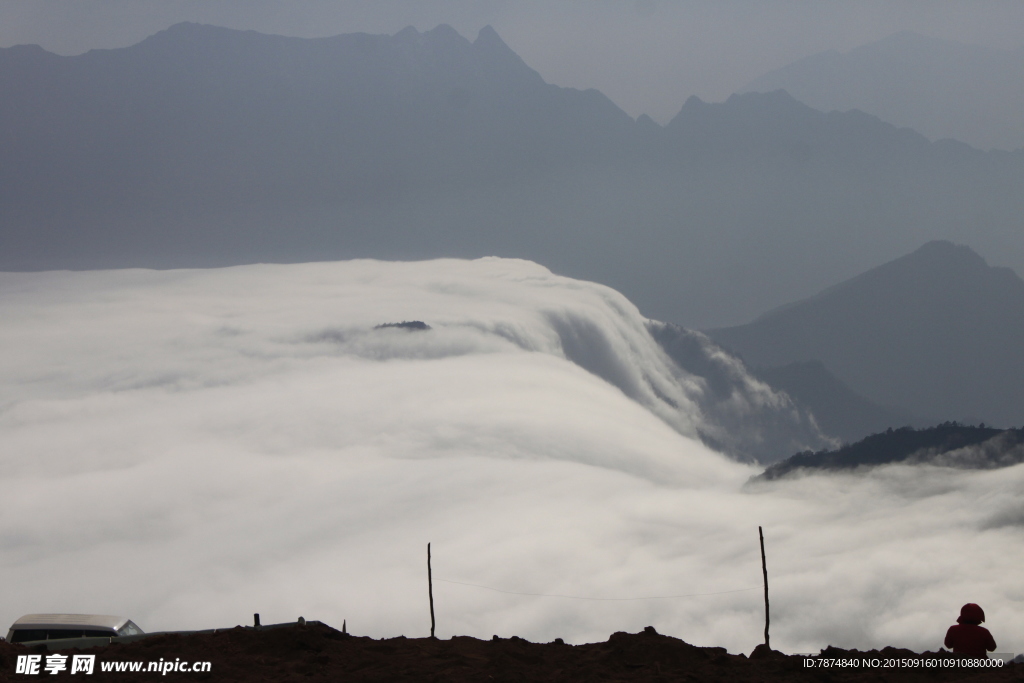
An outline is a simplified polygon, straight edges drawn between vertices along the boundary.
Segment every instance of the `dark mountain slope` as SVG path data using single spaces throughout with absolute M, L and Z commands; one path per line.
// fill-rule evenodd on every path
M 712 331 L 711 336 L 755 366 L 771 367 L 816 359 L 852 388 L 874 402 L 925 415 L 961 419 L 982 419 L 1003 425 L 1024 423 L 1024 282 L 1009 268 L 993 268 L 967 247 L 945 242 L 931 242 L 909 255 L 869 271 L 806 300 L 775 310 L 747 325 Z
M 907 427 L 873 435 L 834 451 L 807 452 L 798 454 L 772 465 L 754 479 L 773 480 L 800 472 L 853 470 L 857 468 L 896 463 L 912 464 L 925 464 L 966 469 L 992 469 L 1016 465 L 1024 462 L 1024 429 L 999 430 L 982 425 L 975 427 L 952 423 L 944 423 L 931 428 L 919 430 Z

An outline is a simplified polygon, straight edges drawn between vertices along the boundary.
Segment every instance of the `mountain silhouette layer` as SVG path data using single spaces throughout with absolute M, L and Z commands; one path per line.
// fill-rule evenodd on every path
M 1024 49 L 998 50 L 927 37 L 910 32 L 902 32 L 843 53 L 832 50 L 807 57 L 758 77 L 742 90 L 749 92 L 769 92 L 783 88 L 802 102 L 823 111 L 860 109 L 895 125 L 910 127 L 932 139 L 953 138 L 983 149 L 1018 149 L 1024 146 L 1024 91 L 1018 85 L 1024 81 Z
M 1024 267 L 1018 217 L 1024 213 L 1024 152 L 983 152 L 957 142 L 935 142 L 861 112 L 822 113 L 781 92 L 744 94 L 715 105 L 691 98 L 666 128 L 644 117 L 634 121 L 600 92 L 550 86 L 488 27 L 471 42 L 446 25 L 422 33 L 410 28 L 391 36 L 356 34 L 316 39 L 290 38 L 182 23 L 130 47 L 61 58 L 33 45 L 0 49 L 0 270 L 213 266 L 358 258 L 407 259 L 496 255 L 532 259 L 568 276 L 603 282 L 625 293 L 649 316 L 694 328 L 735 324 L 937 238 L 966 242 L 1005 265 Z
M 746 325 L 711 331 L 711 337 L 755 367 L 771 367 L 816 360 L 861 395 L 879 404 L 896 407 L 918 415 L 974 422 L 980 419 L 1006 427 L 1024 422 L 1024 310 L 1024 282 L 1009 268 L 992 267 L 968 247 L 936 240 L 911 253 L 826 290 L 816 296 L 779 308 Z

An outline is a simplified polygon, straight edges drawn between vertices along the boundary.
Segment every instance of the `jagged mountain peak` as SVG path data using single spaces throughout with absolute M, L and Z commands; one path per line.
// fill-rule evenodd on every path
M 409 25 L 394 34 L 393 38 L 400 41 L 418 41 L 421 36 L 420 32 L 413 26 Z
M 159 31 L 149 38 L 158 36 L 181 35 L 212 29 L 219 29 L 225 31 L 230 30 L 211 25 L 188 21 L 183 21 L 172 25 L 161 31 Z
M 411 25 L 394 34 L 392 39 L 399 43 L 412 44 L 423 46 L 456 46 L 460 48 L 468 47 L 471 43 L 449 24 L 439 24 L 432 29 L 421 32 Z
M 753 104 L 762 105 L 767 104 L 804 110 L 810 108 L 797 100 L 784 89 L 779 89 L 763 93 L 734 93 L 728 97 L 724 105 L 736 107 Z
M 209 24 L 185 21 L 175 24 L 144 39 L 138 44 L 175 42 L 186 41 L 220 39 L 226 36 L 237 35 L 262 36 L 267 35 L 254 30 L 240 30 Z
M 526 64 L 517 53 L 508 46 L 491 26 L 487 25 L 480 29 L 476 39 L 472 44 L 473 52 L 481 62 L 493 69 L 499 70 L 507 76 L 515 78 L 518 82 L 533 85 L 542 84 L 544 81 L 540 74 Z
M 434 28 L 424 33 L 424 35 L 440 38 L 468 42 L 458 31 L 448 24 L 439 24 Z
M 641 127 L 645 129 L 659 130 L 663 127 L 646 114 L 642 114 L 636 119 L 636 123 Z
M 680 114 L 687 111 L 711 109 L 726 110 L 754 106 L 764 106 L 768 104 L 779 106 L 787 106 L 802 110 L 811 109 L 811 108 L 795 99 L 785 89 L 779 89 L 769 92 L 751 92 L 735 93 L 731 95 L 723 102 L 714 103 L 706 102 L 696 95 L 689 96 L 681 109 Z
M 825 299 L 850 292 L 859 292 L 865 288 L 912 288 L 917 291 L 947 292 L 955 297 L 967 289 L 984 291 L 994 289 L 1002 290 L 1004 286 L 1009 285 L 1010 291 L 1017 290 L 1018 295 L 1024 296 L 1024 281 L 1011 269 L 990 266 L 985 259 L 968 246 L 945 240 L 932 240 L 906 255 L 867 271 L 860 275 L 825 290 L 808 301 Z
M 470 41 L 449 24 L 442 23 L 431 29 L 422 32 L 410 25 L 395 33 L 392 38 L 400 42 L 423 44 L 425 42 L 436 42 L 457 43 L 461 45 L 471 45 L 479 49 L 498 51 L 515 55 L 514 51 L 507 45 L 492 26 L 487 25 L 480 29 L 475 40 Z
M 492 48 L 503 48 L 507 50 L 511 50 L 496 31 L 491 25 L 486 25 L 479 30 L 474 44 L 481 47 Z
M 731 95 L 724 103 L 708 103 L 693 95 L 688 98 L 678 114 L 667 124 L 666 128 L 681 130 L 694 123 L 712 119 L 719 121 L 741 117 L 755 116 L 762 119 L 765 115 L 772 118 L 785 117 L 804 119 L 824 116 L 824 114 L 798 101 L 783 89 L 766 93 L 751 92 Z
M 901 261 L 921 267 L 931 269 L 933 273 L 937 275 L 955 268 L 967 274 L 972 273 L 980 275 L 993 269 L 982 256 L 966 245 L 946 240 L 934 240 L 926 243 L 913 252 L 892 263 Z
M 901 258 L 910 261 L 933 262 L 940 265 L 946 265 L 952 262 L 968 263 L 980 267 L 988 267 L 986 260 L 965 244 L 957 244 L 948 240 L 933 240 L 926 243 L 913 252 Z M 901 260 L 897 259 L 894 263 Z

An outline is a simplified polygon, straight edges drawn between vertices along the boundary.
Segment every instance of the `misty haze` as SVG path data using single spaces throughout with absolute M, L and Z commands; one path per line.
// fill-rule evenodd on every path
M 257 610 L 268 623 L 305 616 L 372 638 L 425 637 L 425 544 L 431 541 L 438 634 L 587 643 L 648 627 L 695 645 L 748 653 L 764 638 L 763 574 L 756 527 L 764 528 L 771 574 L 771 648 L 815 654 L 827 646 L 935 651 L 964 603 L 982 604 L 1001 652 L 1024 652 L 1024 614 L 1016 577 L 1021 563 L 1024 402 L 1024 44 L 999 37 L 1024 16 L 996 8 L 957 35 L 954 13 L 909 23 L 878 10 L 850 30 L 861 42 L 831 42 L 827 19 L 785 49 L 754 42 L 731 63 L 696 37 L 690 49 L 712 62 L 700 90 L 700 60 L 668 62 L 646 80 L 614 71 L 587 81 L 580 35 L 556 36 L 583 7 L 385 2 L 343 15 L 318 2 L 306 7 L 306 28 L 274 18 L 275 2 L 149 8 L 114 31 L 99 0 L 88 0 L 97 11 L 74 40 L 46 10 L 0 9 L 16 40 L 4 36 L 0 55 L 0 575 L 10 587 L 0 620 L 36 613 L 125 614 L 151 632 L 242 624 Z M 593 3 L 594 64 L 605 64 L 620 41 L 653 39 L 703 6 L 710 26 L 751 30 L 737 3 Z M 797 6 L 782 2 L 763 21 L 781 23 Z M 551 34 L 526 28 L 547 17 Z M 850 21 L 849 7 L 821 15 Z

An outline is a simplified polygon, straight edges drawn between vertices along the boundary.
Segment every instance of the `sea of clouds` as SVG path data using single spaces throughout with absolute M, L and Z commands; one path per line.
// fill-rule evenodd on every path
M 375 637 L 428 635 L 426 544 L 432 542 L 437 634 L 585 642 L 649 626 L 692 643 L 748 652 L 762 639 L 764 612 L 758 526 L 764 526 L 770 578 L 773 647 L 791 652 L 814 652 L 825 646 L 936 649 L 963 602 L 980 602 L 1002 652 L 1024 651 L 1024 587 L 1021 583 L 1024 466 L 976 472 L 929 466 L 893 466 L 857 473 L 748 484 L 759 468 L 715 452 L 697 437 L 721 428 L 701 405 L 706 383 L 678 367 L 651 336 L 651 325 L 625 297 L 603 286 L 556 276 L 536 264 L 511 259 L 394 263 L 367 261 L 172 271 L 0 273 L 0 579 L 6 587 L 0 622 L 38 611 L 129 615 L 146 630 L 213 628 L 249 622 L 256 611 L 266 624 L 306 617 Z M 425 332 L 377 325 L 414 319 L 431 325 Z

